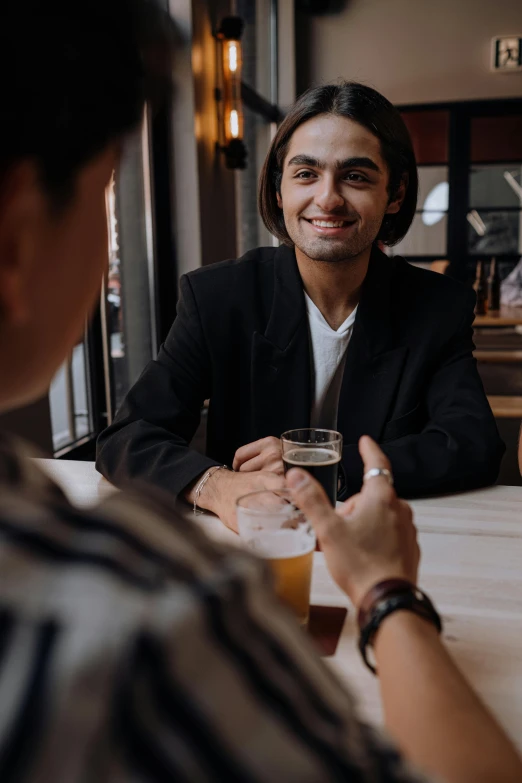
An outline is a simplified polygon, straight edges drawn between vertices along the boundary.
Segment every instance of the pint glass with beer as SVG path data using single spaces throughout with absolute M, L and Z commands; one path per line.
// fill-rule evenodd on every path
M 250 550 L 270 562 L 274 575 L 276 592 L 280 600 L 293 610 L 302 626 L 307 627 L 309 616 L 310 593 L 315 537 L 313 529 L 302 513 L 293 503 L 287 490 L 261 490 L 239 498 L 236 505 L 238 529 L 240 537 Z
M 341 433 L 331 430 L 315 428 L 305 428 L 285 432 L 281 437 L 283 462 L 285 475 L 291 467 L 299 467 L 307 470 L 321 483 L 331 503 L 335 507 L 338 485 L 338 470 L 342 455 L 343 439 Z

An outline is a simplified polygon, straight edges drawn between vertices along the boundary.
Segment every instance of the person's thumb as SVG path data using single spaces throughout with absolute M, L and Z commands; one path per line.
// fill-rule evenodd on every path
M 359 442 L 359 451 L 364 464 L 364 474 L 373 469 L 385 469 L 391 472 L 391 466 L 387 457 L 375 442 L 368 436 L 363 436 Z M 361 492 L 361 497 L 364 497 L 366 501 L 392 502 L 396 495 L 394 490 L 390 483 L 389 478 L 385 475 L 373 476 L 370 481 L 363 482 L 363 486 Z
M 389 460 L 374 440 L 368 436 L 362 436 L 359 442 L 359 450 L 364 466 L 364 473 L 373 468 L 384 468 L 390 470 L 391 468 Z
M 291 492 L 292 498 L 297 506 L 302 510 L 307 518 L 312 524 L 318 535 L 320 535 L 334 511 L 323 488 L 320 483 L 316 480 L 305 470 L 298 468 L 292 468 L 286 475 L 286 482 Z

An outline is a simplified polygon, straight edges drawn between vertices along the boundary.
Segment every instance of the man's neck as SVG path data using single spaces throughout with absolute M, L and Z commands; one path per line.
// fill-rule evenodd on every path
M 359 302 L 362 285 L 367 273 L 372 246 L 356 257 L 338 261 L 319 261 L 311 259 L 302 252 L 299 248 L 295 248 L 296 258 L 299 270 L 303 283 L 304 290 L 320 311 L 328 323 L 333 329 L 337 330 L 353 311 Z

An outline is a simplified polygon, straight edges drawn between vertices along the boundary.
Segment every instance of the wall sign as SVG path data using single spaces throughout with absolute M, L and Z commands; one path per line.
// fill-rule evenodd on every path
M 507 36 L 505 37 L 497 37 L 492 40 L 492 70 L 505 72 L 518 71 L 522 71 L 522 37 Z

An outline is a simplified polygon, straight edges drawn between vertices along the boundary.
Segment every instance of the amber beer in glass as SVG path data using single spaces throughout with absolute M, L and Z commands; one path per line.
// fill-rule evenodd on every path
M 342 456 L 343 439 L 341 433 L 331 430 L 312 428 L 286 431 L 281 437 L 283 462 L 285 474 L 292 467 L 304 468 L 314 476 L 322 485 L 332 505 L 335 506 L 337 497 L 339 464 Z
M 306 628 L 309 618 L 310 594 L 315 536 L 311 526 L 302 513 L 293 503 L 287 490 L 262 490 L 239 498 L 236 505 L 238 529 L 240 537 L 249 549 L 270 563 L 274 576 L 276 593 L 281 601 L 294 612 L 300 624 Z

